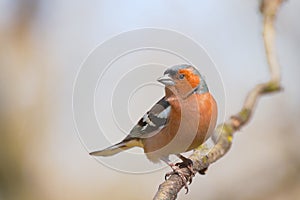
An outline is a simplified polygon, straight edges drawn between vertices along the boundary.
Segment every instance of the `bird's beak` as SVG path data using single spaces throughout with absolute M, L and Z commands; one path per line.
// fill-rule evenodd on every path
M 170 86 L 175 85 L 175 83 L 171 77 L 167 74 L 157 79 L 157 81 L 165 85 L 166 86 Z

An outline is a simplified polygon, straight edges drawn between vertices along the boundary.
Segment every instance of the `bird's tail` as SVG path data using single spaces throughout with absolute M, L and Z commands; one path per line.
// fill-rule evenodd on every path
M 119 143 L 116 144 L 102 150 L 91 152 L 90 155 L 97 156 L 111 156 L 121 152 L 122 151 L 129 149 L 133 147 L 142 147 L 142 144 L 140 140 L 138 139 L 132 139 L 130 140 L 124 140 Z

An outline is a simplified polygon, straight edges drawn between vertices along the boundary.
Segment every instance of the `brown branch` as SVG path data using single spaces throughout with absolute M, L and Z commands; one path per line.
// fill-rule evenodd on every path
M 272 93 L 280 90 L 280 68 L 275 51 L 275 42 L 274 40 L 275 36 L 274 23 L 277 12 L 283 1 L 284 0 L 262 0 L 261 5 L 261 9 L 264 19 L 264 24 L 263 26 L 264 30 L 263 35 L 266 53 L 271 77 L 268 82 L 256 85 L 249 93 L 240 112 L 234 115 L 226 122 L 217 126 L 216 132 L 219 136 L 214 147 L 208 152 L 204 154 L 203 148 L 198 148 L 189 158 L 194 162 L 193 169 L 202 173 L 207 169 L 209 165 L 215 162 L 226 154 L 229 150 L 231 146 L 234 133 L 244 126 L 250 119 L 252 114 L 254 111 L 256 103 L 261 95 Z M 170 178 L 161 184 L 153 200 L 172 200 L 176 199 L 178 193 L 184 186 L 182 179 L 174 173 Z M 187 168 L 182 168 L 188 180 L 193 177 L 192 176 Z

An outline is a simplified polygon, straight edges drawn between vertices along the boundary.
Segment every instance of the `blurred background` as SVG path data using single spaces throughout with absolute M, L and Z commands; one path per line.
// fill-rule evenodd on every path
M 80 66 L 91 50 L 108 38 L 121 32 L 144 27 L 154 27 L 171 29 L 189 36 L 204 46 L 218 67 L 223 80 L 226 93 L 226 118 L 238 111 L 248 91 L 256 84 L 268 80 L 268 68 L 263 46 L 262 31 L 262 18 L 259 12 L 259 1 L 238 0 L 182 1 L 97 1 L 0 0 L 0 162 L 0 200 L 31 199 L 152 199 L 168 168 L 154 173 L 140 175 L 126 174 L 112 170 L 100 164 L 90 157 L 77 136 L 72 114 L 72 96 L 73 84 Z M 252 121 L 235 136 L 232 148 L 227 155 L 209 168 L 206 176 L 196 176 L 187 196 L 181 191 L 178 199 L 245 199 L 249 200 L 280 199 L 300 199 L 300 130 L 299 126 L 300 114 L 299 76 L 300 72 L 300 33 L 299 14 L 300 2 L 296 0 L 289 0 L 280 9 L 276 23 L 277 37 L 276 41 L 279 58 L 282 68 L 282 92 L 261 98 Z

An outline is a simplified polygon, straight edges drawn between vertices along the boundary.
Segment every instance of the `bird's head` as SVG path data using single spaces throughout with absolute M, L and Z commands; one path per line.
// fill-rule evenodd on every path
M 158 79 L 157 80 L 163 84 L 164 84 L 166 88 L 166 92 L 168 92 L 181 97 L 185 99 L 189 96 L 194 93 L 205 93 L 209 91 L 207 85 L 205 81 L 197 69 L 191 65 L 183 64 L 181 65 L 177 65 L 169 68 L 164 72 L 164 76 L 163 76 Z

